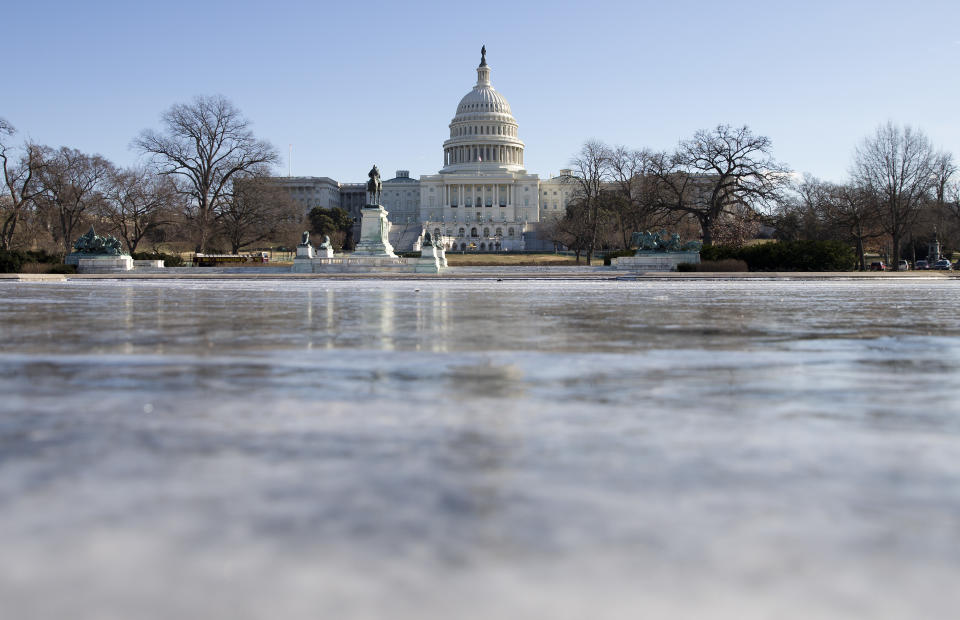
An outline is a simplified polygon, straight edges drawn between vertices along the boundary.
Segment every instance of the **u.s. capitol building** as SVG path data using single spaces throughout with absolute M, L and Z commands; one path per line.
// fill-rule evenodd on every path
M 404 170 L 397 171 L 396 177 L 383 182 L 382 201 L 392 223 L 391 241 L 398 250 L 410 250 L 425 229 L 449 249 L 484 252 L 545 248 L 546 239 L 537 239 L 538 224 L 562 215 L 572 190 L 571 186 L 562 182 L 562 176 L 544 180 L 524 169 L 524 142 L 519 138 L 519 127 L 508 102 L 491 84 L 489 67 L 483 49 L 475 86 L 460 101 L 449 127 L 449 138 L 443 142 L 443 164 L 438 173 L 414 179 Z M 344 208 L 358 220 L 365 201 L 365 183 L 341 183 L 326 177 L 280 177 L 275 179 L 308 209 L 318 206 Z

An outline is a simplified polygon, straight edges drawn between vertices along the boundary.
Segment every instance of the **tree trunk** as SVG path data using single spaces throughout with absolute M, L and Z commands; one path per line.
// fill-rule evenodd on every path
M 9 250 L 11 246 L 18 218 L 18 213 L 14 212 L 4 222 L 2 230 L 0 233 L 0 249 Z
M 709 218 L 700 218 L 700 223 L 703 237 L 702 242 L 703 246 L 708 246 L 712 245 L 712 232 Z
M 856 250 L 857 254 L 858 266 L 860 271 L 865 271 L 864 251 L 863 244 L 863 239 L 861 236 L 857 236 L 856 241 Z
M 901 235 L 899 232 L 895 232 L 892 236 L 893 251 L 892 264 L 894 271 L 899 271 L 900 247 L 900 241 Z

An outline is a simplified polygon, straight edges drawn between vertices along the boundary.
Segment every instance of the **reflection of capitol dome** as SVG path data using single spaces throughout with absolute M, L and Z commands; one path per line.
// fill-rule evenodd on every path
M 490 80 L 490 69 L 486 63 L 484 48 L 480 65 L 477 69 L 478 79 L 474 88 L 461 99 L 455 116 L 450 124 L 450 138 L 444 142 L 444 166 L 441 172 L 460 172 L 470 170 L 504 170 L 523 171 L 523 143 L 518 137 L 518 125 L 511 112 L 510 106 L 506 99 L 492 87 Z

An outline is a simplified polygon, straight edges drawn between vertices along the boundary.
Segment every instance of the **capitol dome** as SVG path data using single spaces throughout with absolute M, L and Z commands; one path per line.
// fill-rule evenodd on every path
M 475 113 L 499 113 L 508 115 L 512 118 L 509 102 L 488 83 L 482 85 L 478 80 L 478 85 L 463 97 L 459 103 L 454 121 L 465 115 Z
M 444 143 L 444 165 L 440 173 L 453 172 L 500 170 L 522 171 L 524 143 L 518 138 L 518 126 L 507 100 L 494 89 L 490 81 L 490 69 L 486 62 L 484 46 L 481 51 L 481 62 L 477 69 L 478 78 L 475 86 L 459 102 L 456 113 L 449 126 L 450 132 L 449 137 Z

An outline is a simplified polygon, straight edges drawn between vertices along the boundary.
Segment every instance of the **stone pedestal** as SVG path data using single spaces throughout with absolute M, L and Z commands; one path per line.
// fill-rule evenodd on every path
M 325 247 L 321 246 L 316 249 L 316 257 L 321 258 L 334 258 L 334 251 L 332 247 Z
M 134 262 L 130 255 L 81 255 L 77 260 L 78 273 L 119 273 L 132 270 L 134 266 Z
M 315 251 L 311 244 L 304 244 L 302 243 L 297 246 L 296 251 L 296 255 L 295 259 L 311 259 L 315 257 Z
M 442 267 L 439 255 L 438 249 L 431 244 L 428 243 L 421 246 L 420 255 L 415 264 L 414 269 L 414 273 L 439 273 Z
M 616 269 L 643 272 L 656 272 L 677 271 L 677 265 L 685 263 L 700 264 L 700 252 L 670 252 L 638 251 L 633 257 L 620 257 L 616 259 Z
M 390 222 L 387 217 L 388 213 L 381 205 L 367 205 L 362 209 L 361 232 L 360 240 L 353 253 L 354 257 L 386 257 L 397 258 L 389 239 Z

